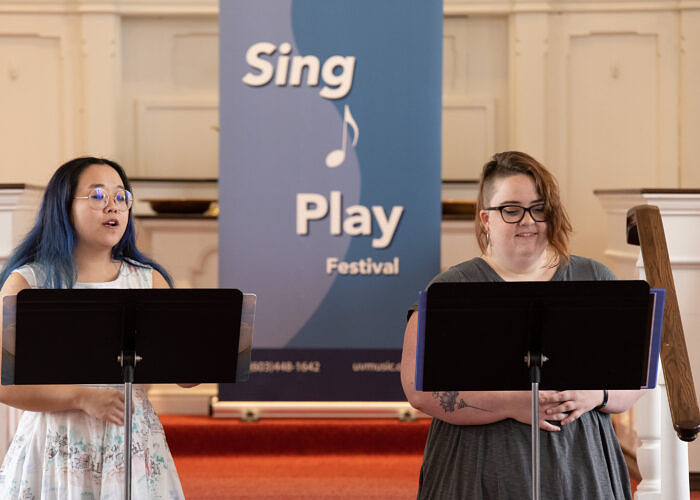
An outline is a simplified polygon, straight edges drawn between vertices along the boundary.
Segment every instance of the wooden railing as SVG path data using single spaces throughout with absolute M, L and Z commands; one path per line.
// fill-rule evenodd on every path
M 627 243 L 640 246 L 647 280 L 652 288 L 666 289 L 666 301 L 664 311 L 663 332 L 661 350 L 660 354 L 673 427 L 681 440 L 689 442 L 695 439 L 700 429 L 700 414 L 680 314 L 661 215 L 658 207 L 651 205 L 642 205 L 631 208 L 627 213 Z

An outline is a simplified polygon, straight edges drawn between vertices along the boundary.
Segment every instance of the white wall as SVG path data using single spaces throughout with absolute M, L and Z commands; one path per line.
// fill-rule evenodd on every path
M 521 148 L 539 158 L 557 174 L 576 232 L 572 242 L 574 252 L 602 259 L 605 242 L 602 211 L 591 193 L 594 188 L 639 187 L 695 187 L 700 185 L 700 169 L 695 165 L 700 155 L 700 70 L 700 5 L 688 1 L 556 1 L 550 2 L 445 0 L 443 136 L 443 176 L 445 180 L 475 179 L 492 151 Z M 123 162 L 132 177 L 216 178 L 218 165 L 218 29 L 216 0 L 0 0 L 0 182 L 25 182 L 43 185 L 60 162 L 79 154 L 106 155 Z

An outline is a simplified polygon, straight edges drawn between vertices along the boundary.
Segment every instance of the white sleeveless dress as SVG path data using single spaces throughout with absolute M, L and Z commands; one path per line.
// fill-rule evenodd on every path
M 77 410 L 58 412 L 24 412 L 0 470 L 0 499 L 45 500 L 72 500 L 121 499 L 124 495 L 124 428 L 95 418 L 84 412 Z M 134 413 L 132 423 L 132 496 L 133 500 L 158 499 L 185 499 L 174 463 L 165 439 L 163 428 L 142 386 L 133 385 Z M 140 267 L 124 262 L 117 277 L 113 282 L 97 283 L 75 283 L 74 288 L 152 288 L 152 269 Z M 35 289 L 43 281 L 40 269 L 31 263 L 15 270 Z M 123 389 L 123 385 L 96 385 L 90 387 Z

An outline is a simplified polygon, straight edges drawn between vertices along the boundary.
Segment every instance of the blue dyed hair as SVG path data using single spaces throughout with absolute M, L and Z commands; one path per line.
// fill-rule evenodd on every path
M 72 288 L 76 280 L 77 272 L 72 253 L 77 238 L 71 219 L 73 201 L 80 176 L 85 169 L 92 165 L 106 165 L 112 167 L 119 175 L 125 188 L 131 192 L 130 184 L 122 167 L 116 162 L 102 158 L 88 157 L 81 157 L 69 161 L 59 167 L 50 180 L 46 188 L 35 224 L 21 243 L 12 253 L 0 274 L 0 286 L 2 286 L 13 271 L 25 264 L 34 263 L 46 271 L 45 282 L 39 285 L 48 288 Z M 121 239 L 112 249 L 112 258 L 119 261 L 130 260 L 133 265 L 144 267 L 150 266 L 162 274 L 171 288 L 174 284 L 168 273 L 159 265 L 141 253 L 136 246 L 133 216 L 129 209 L 127 227 Z

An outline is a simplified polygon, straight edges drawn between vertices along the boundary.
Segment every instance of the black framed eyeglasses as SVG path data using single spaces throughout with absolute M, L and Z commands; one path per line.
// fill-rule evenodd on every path
M 100 188 L 95 188 L 89 192 L 88 196 L 76 196 L 75 199 L 87 199 L 89 204 L 90 208 L 97 210 L 103 210 L 109 203 L 110 198 L 113 199 L 116 207 L 119 211 L 124 212 L 130 209 L 133 203 L 133 195 L 127 190 L 120 190 L 112 195 L 104 189 Z
M 545 203 L 540 203 L 532 206 L 528 208 L 517 205 L 505 205 L 494 207 L 489 207 L 484 209 L 489 211 L 497 210 L 499 211 L 504 222 L 512 224 L 518 223 L 522 221 L 527 211 L 535 222 L 546 222 Z

